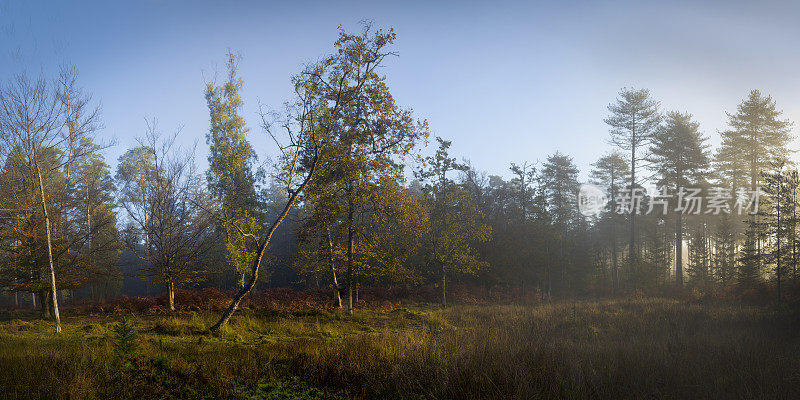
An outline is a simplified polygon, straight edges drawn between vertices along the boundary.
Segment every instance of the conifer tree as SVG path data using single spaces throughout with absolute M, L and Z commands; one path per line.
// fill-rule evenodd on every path
M 5 177 L 14 179 L 6 185 L 7 194 L 24 196 L 8 198 L 25 209 L 9 210 L 12 222 L 21 212 L 23 219 L 34 223 L 26 228 L 35 251 L 29 256 L 38 260 L 34 265 L 46 260 L 46 269 L 40 269 L 35 275 L 36 289 L 40 294 L 43 315 L 53 315 L 57 333 L 61 331 L 57 284 L 76 285 L 69 277 L 82 265 L 75 259 L 81 257 L 77 249 L 76 225 L 72 217 L 75 212 L 75 203 L 70 195 L 75 179 L 74 168 L 85 150 L 80 146 L 93 136 L 100 123 L 98 108 L 91 106 L 91 96 L 77 86 L 77 72 L 76 68 L 64 67 L 55 82 L 51 83 L 42 77 L 32 80 L 23 74 L 0 88 L 0 158 L 5 165 Z
M 763 188 L 766 195 L 759 214 L 767 240 L 765 244 L 767 247 L 764 253 L 768 256 L 766 261 L 773 263 L 774 267 L 778 301 L 780 304 L 782 283 L 785 278 L 785 267 L 792 264 L 794 255 L 791 250 L 793 243 L 793 220 L 795 213 L 796 205 L 793 194 L 797 189 L 797 176 L 785 170 L 787 159 L 778 159 L 772 163 L 771 171 L 762 172 Z
M 708 288 L 712 283 L 713 276 L 712 276 L 710 255 L 707 218 L 699 217 L 693 225 L 689 236 L 687 272 L 690 278 L 691 284 L 702 289 Z
M 716 168 L 722 179 L 733 187 L 749 187 L 751 191 L 757 191 L 762 180 L 761 172 L 769 169 L 769 163 L 774 160 L 787 157 L 789 153 L 788 144 L 792 138 L 791 131 L 792 123 L 787 119 L 782 119 L 782 111 L 777 108 L 776 103 L 769 95 L 763 95 L 759 90 L 752 90 L 746 99 L 738 105 L 736 113 L 727 113 L 729 129 L 721 132 L 722 141 L 715 157 Z M 762 225 L 758 220 L 758 210 L 748 216 L 748 225 L 744 234 L 750 235 L 745 239 L 740 261 L 747 264 L 740 266 L 739 284 L 753 284 L 759 279 L 762 268 Z
M 548 205 L 548 210 L 552 217 L 552 224 L 557 240 L 559 265 L 560 269 L 560 288 L 562 293 L 569 289 L 568 271 L 571 267 L 568 262 L 571 243 L 571 238 L 570 234 L 573 229 L 579 228 L 584 221 L 578 211 L 577 196 L 579 185 L 577 178 L 578 170 L 569 156 L 556 152 L 548 157 L 540 171 L 540 175 Z
M 672 111 L 667 113 L 664 124 L 653 136 L 648 159 L 652 162 L 651 168 L 658 174 L 658 184 L 663 188 L 668 188 L 672 190 L 674 199 L 680 199 L 680 190 L 690 189 L 690 186 L 699 187 L 704 181 L 709 165 L 708 146 L 699 130 L 699 124 L 693 120 L 691 114 Z M 675 215 L 675 238 L 676 282 L 679 287 L 683 285 L 683 204 L 674 203 L 673 211 Z
M 734 217 L 729 214 L 723 214 L 717 219 L 712 237 L 713 246 L 715 250 L 712 256 L 712 265 L 714 266 L 715 280 L 724 286 L 731 284 L 736 278 L 736 237 L 733 222 Z
M 629 189 L 634 190 L 638 184 L 637 179 L 637 163 L 644 160 L 645 152 L 660 123 L 661 117 L 658 109 L 659 103 L 651 98 L 649 90 L 645 89 L 632 89 L 624 88 L 620 91 L 618 100 L 607 107 L 611 115 L 603 121 L 610 126 L 610 143 L 622 150 L 630 153 L 630 180 Z M 628 251 L 631 273 L 635 270 L 639 254 L 636 244 L 636 212 L 632 209 L 630 215 L 629 247 Z
M 764 96 L 759 90 L 752 90 L 744 101 L 738 105 L 736 113 L 727 113 L 729 129 L 720 132 L 722 138 L 722 142 L 716 154 L 715 161 L 719 172 L 724 180 L 736 187 L 741 186 L 748 186 L 754 191 L 761 181 L 761 172 L 770 169 L 770 162 L 780 158 L 786 158 L 789 154 L 788 144 L 792 138 L 791 131 L 792 123 L 787 119 L 781 119 L 782 111 L 777 108 L 776 103 L 770 95 Z
M 620 152 L 612 152 L 602 157 L 593 164 L 594 168 L 591 173 L 591 178 L 594 183 L 602 186 L 608 197 L 608 202 L 605 210 L 604 217 L 607 221 L 609 226 L 609 239 L 611 244 L 612 260 L 612 283 L 614 294 L 619 290 L 619 276 L 616 227 L 617 223 L 617 213 L 615 207 L 615 199 L 621 187 L 623 187 L 630 171 L 628 164 Z
M 740 287 L 745 288 L 751 287 L 761 281 L 761 272 L 760 248 L 758 242 L 760 229 L 756 225 L 755 220 L 751 218 L 748 222 L 745 234 L 744 242 L 739 252 L 738 257 L 737 282 Z

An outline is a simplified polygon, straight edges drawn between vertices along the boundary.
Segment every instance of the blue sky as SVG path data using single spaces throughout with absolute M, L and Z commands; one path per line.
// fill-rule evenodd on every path
M 203 96 L 204 82 L 223 70 L 226 49 L 241 53 L 240 73 L 244 80 L 244 115 L 251 130 L 250 138 L 262 159 L 274 151 L 258 125 L 258 102 L 276 108 L 290 96 L 289 76 L 331 50 L 340 24 L 354 31 L 362 19 L 371 19 L 377 27 L 393 27 L 399 36 L 394 49 L 401 55 L 388 61 L 386 70 L 392 91 L 400 104 L 414 109 L 417 117 L 428 119 L 433 133 L 453 141 L 453 155 L 469 158 L 477 168 L 508 177 L 508 163 L 540 160 L 557 150 L 573 156 L 584 177 L 591 163 L 607 150 L 606 108 L 622 87 L 648 87 L 664 109 L 692 112 L 713 144 L 718 143 L 718 131 L 725 128 L 725 111 L 731 111 L 754 87 L 772 95 L 790 120 L 800 121 L 800 24 L 800 6 L 777 2 L 592 2 L 570 1 L 536 2 L 362 2 L 136 1 L 56 2 L 0 0 L 0 80 L 21 72 L 52 76 L 65 61 L 78 67 L 82 84 L 102 106 L 105 126 L 100 138 L 118 141 L 106 154 L 111 164 L 145 129 L 144 117 L 156 117 L 165 133 L 182 126 L 180 141 L 189 146 L 197 142 L 198 164 L 205 166 L 208 115 Z

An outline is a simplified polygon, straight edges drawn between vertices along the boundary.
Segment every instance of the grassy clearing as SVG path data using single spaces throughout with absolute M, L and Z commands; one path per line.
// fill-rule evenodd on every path
M 115 354 L 112 328 L 117 319 L 116 315 L 73 316 L 64 318 L 65 334 L 53 335 L 51 323 L 26 316 L 6 315 L 0 326 L 0 391 L 10 398 L 371 398 L 800 398 L 800 313 L 742 306 L 687 304 L 669 299 L 564 303 L 538 306 L 457 306 L 444 310 L 426 306 L 393 312 L 362 310 L 351 318 L 334 312 L 314 311 L 293 315 L 244 310 L 219 337 L 209 336 L 204 330 L 214 322 L 216 313 L 189 312 L 168 316 L 133 316 L 140 347 L 134 356 L 125 358 Z

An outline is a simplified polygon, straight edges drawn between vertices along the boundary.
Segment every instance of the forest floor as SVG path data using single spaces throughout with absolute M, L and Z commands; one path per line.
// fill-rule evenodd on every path
M 181 312 L 171 315 L 133 315 L 130 319 L 137 332 L 136 349 L 127 356 L 114 347 L 120 340 L 114 329 L 120 317 L 117 313 L 63 316 L 64 333 L 55 335 L 52 322 L 38 319 L 30 312 L 0 312 L 0 398 L 84 399 L 215 398 L 285 399 L 350 398 L 479 399 L 520 398 L 800 398 L 800 314 L 797 309 L 697 303 L 664 299 L 632 299 L 569 302 L 541 305 L 456 305 L 446 309 L 424 304 L 393 311 L 359 309 L 351 318 L 339 312 L 317 311 L 282 313 L 253 310 L 239 311 L 224 332 L 215 337 L 205 332 L 219 314 L 212 312 Z

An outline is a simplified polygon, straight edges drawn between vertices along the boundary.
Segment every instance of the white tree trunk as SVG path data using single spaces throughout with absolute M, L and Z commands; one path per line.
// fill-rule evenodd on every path
M 168 284 L 168 291 L 169 305 L 170 311 L 175 311 L 174 298 L 174 283 L 170 281 Z
M 52 303 L 52 310 L 56 325 L 56 332 L 60 334 L 61 330 L 60 318 L 58 306 L 56 282 L 52 252 L 52 241 L 49 215 L 47 210 L 43 183 L 41 171 L 37 162 L 36 166 L 39 183 L 42 209 L 45 218 L 46 236 L 47 240 L 48 258 L 50 270 L 50 280 Z

